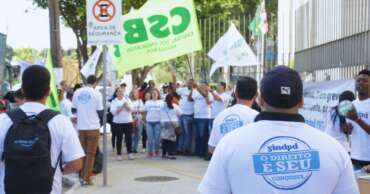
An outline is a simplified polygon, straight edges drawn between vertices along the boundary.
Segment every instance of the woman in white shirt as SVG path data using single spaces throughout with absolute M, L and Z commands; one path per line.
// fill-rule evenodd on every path
M 143 101 L 139 98 L 139 94 L 138 90 L 133 90 L 132 97 L 132 113 L 134 121 L 133 124 L 134 122 L 133 128 L 134 126 L 133 139 L 133 143 L 132 147 L 133 149 L 133 153 L 138 153 L 138 147 L 141 137 L 142 131 L 143 133 L 144 124 L 142 119 L 142 115 L 144 111 L 144 105 Z
M 162 130 L 161 134 L 162 146 L 162 158 L 165 159 L 172 159 L 172 160 L 176 159 L 173 155 L 173 154 L 176 150 L 176 130 L 179 126 L 179 117 L 182 113 L 182 112 L 178 105 L 176 105 L 173 101 L 174 97 L 170 94 L 168 94 L 165 99 L 165 103 L 162 107 L 160 112 L 161 118 Z
M 347 152 L 350 152 L 350 147 L 349 136 L 351 131 L 350 126 L 351 125 L 347 124 L 346 118 L 338 114 L 338 105 L 330 110 L 329 111 L 327 117 L 327 125 L 325 131 L 326 133 L 334 138 L 345 148 Z M 345 100 L 354 101 L 355 99 L 353 92 L 349 91 L 344 91 L 339 97 L 339 103 Z
M 160 154 L 160 143 L 161 125 L 160 121 L 161 121 L 160 111 L 163 103 L 164 102 L 160 100 L 160 94 L 158 90 L 154 88 L 151 92 L 151 99 L 147 101 L 146 101 L 144 109 L 144 120 L 146 123 L 146 127 L 148 139 L 148 157 L 158 157 Z
M 125 141 L 128 155 L 128 159 L 131 160 L 133 159 L 132 152 L 132 138 L 133 122 L 132 113 L 131 115 L 132 107 L 132 103 L 129 98 L 124 96 L 125 90 L 126 89 L 122 87 L 118 87 L 116 94 L 118 96 L 112 101 L 110 106 L 110 110 L 113 115 L 113 123 L 112 128 L 116 133 L 117 137 L 116 144 L 117 154 L 117 158 L 119 161 L 122 160 L 122 147 L 123 135 L 125 135 Z

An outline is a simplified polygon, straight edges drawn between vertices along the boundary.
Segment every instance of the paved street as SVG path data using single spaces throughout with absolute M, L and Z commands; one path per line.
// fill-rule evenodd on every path
M 66 194 L 116 194 L 120 193 L 139 194 L 189 194 L 198 193 L 197 188 L 204 173 L 209 163 L 194 157 L 178 157 L 178 160 L 173 161 L 158 159 L 148 159 L 142 154 L 140 154 L 139 158 L 133 161 L 116 161 L 113 152 L 110 150 L 109 163 L 109 185 L 106 187 L 102 187 L 102 173 L 94 178 L 95 185 L 91 187 L 83 187 L 77 186 L 68 192 Z M 134 179 L 142 177 L 146 177 L 150 176 L 166 176 L 179 179 L 177 180 L 166 182 L 141 182 Z M 149 180 L 159 180 L 155 178 Z

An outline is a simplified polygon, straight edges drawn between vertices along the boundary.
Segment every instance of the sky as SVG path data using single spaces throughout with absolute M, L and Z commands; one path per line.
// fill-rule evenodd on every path
M 32 4 L 32 0 L 0 0 L 0 33 L 8 34 L 7 44 L 15 48 L 24 48 L 28 47 L 36 49 L 42 49 L 50 47 L 49 32 L 49 19 L 48 10 L 45 10 L 38 8 Z M 76 48 L 76 40 L 74 35 L 71 29 L 65 27 L 61 21 L 61 44 L 63 49 Z

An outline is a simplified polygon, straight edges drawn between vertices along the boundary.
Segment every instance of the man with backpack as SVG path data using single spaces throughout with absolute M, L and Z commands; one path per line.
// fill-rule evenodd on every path
M 62 115 L 47 108 L 45 105 L 50 92 L 50 75 L 47 69 L 41 66 L 34 65 L 25 70 L 22 77 L 22 90 L 25 96 L 26 102 L 17 109 L 11 111 L 0 115 L 0 154 L 2 157 L 0 172 L 0 193 L 15 194 L 62 194 L 62 174 L 69 174 L 80 170 L 82 166 L 82 160 L 84 153 L 75 130 L 74 129 L 70 120 Z

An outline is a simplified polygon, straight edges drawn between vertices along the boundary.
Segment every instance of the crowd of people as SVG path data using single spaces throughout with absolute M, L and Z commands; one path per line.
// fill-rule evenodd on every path
M 269 193 L 277 189 L 301 189 L 298 193 L 333 193 L 340 194 L 357 193 L 358 189 L 354 185 L 354 169 L 370 169 L 370 156 L 367 151 L 370 146 L 370 127 L 369 70 L 362 70 L 356 78 L 357 101 L 353 92 L 345 91 L 340 95 L 339 102 L 346 100 L 353 102 L 355 108 L 345 117 L 339 113 L 339 106 L 332 108 L 328 113 L 327 135 L 305 124 L 304 119 L 297 111 L 303 106 L 303 85 L 298 73 L 286 67 L 279 66 L 266 74 L 262 80 L 260 89 L 255 78 L 245 77 L 238 79 L 234 89 L 222 82 L 213 87 L 207 83 L 197 83 L 193 78 L 181 85 L 174 75 L 172 82 L 160 87 L 152 80 L 139 86 L 133 86 L 131 91 L 125 83 L 120 83 L 108 97 L 108 115 L 104 114 L 102 92 L 97 89 L 99 79 L 92 75 L 87 78 L 85 85 L 78 84 L 71 88 L 66 81 L 61 82 L 58 91 L 60 113 L 51 111 L 44 105 L 50 92 L 50 75 L 43 66 L 31 66 L 24 71 L 22 78 L 22 89 L 8 95 L 0 103 L 1 111 L 5 113 L 0 115 L 0 153 L 4 157 L 0 176 L 6 181 L 1 181 L 0 188 L 8 193 L 22 193 L 24 188 L 31 187 L 33 191 L 48 191 L 54 194 L 61 193 L 61 175 L 79 171 L 81 185 L 92 185 L 92 173 L 101 133 L 103 117 L 107 117 L 107 121 L 111 129 L 111 145 L 118 161 L 135 159 L 138 153 L 145 153 L 148 158 L 161 157 L 165 159 L 175 160 L 177 155 L 196 156 L 208 160 L 212 159 L 207 172 L 199 188 L 200 192 L 206 194 L 247 194 L 247 189 L 255 188 L 255 193 Z M 49 183 L 46 187 L 35 179 L 32 184 L 21 178 L 34 170 L 21 172 L 22 168 L 16 169 L 14 165 L 22 166 L 27 159 L 14 158 L 10 156 L 25 153 L 34 154 L 38 149 L 28 149 L 39 142 L 38 148 L 49 145 L 49 173 L 51 180 L 39 178 Z M 33 131 L 35 126 L 44 126 L 51 132 L 43 136 Z M 17 131 L 25 127 L 29 128 L 28 134 L 18 137 Z M 313 185 L 321 185 L 325 180 L 328 186 L 320 192 Z M 47 162 L 47 158 L 40 156 L 37 160 Z M 124 157 L 123 144 L 128 155 Z M 15 186 L 17 179 L 21 180 L 16 184 L 25 186 Z M 49 134 L 51 141 L 45 139 Z M 39 119 L 41 124 L 34 120 Z
M 111 137 L 112 147 L 117 153 L 117 160 L 123 160 L 122 151 L 122 144 L 124 139 L 127 153 L 127 159 L 133 160 L 136 153 L 143 152 L 147 153 L 147 157 L 159 157 L 161 152 L 164 159 L 176 159 L 174 155 L 195 155 L 209 159 L 207 148 L 208 141 L 214 118 L 228 106 L 231 101 L 231 93 L 226 92 L 227 85 L 222 81 L 214 91 L 206 84 L 197 84 L 191 79 L 183 86 L 177 83 L 175 76 L 174 81 L 162 87 L 157 87 L 153 80 L 142 84 L 141 87 L 136 86 L 130 91 L 125 83 L 120 84 L 108 98 L 109 108 L 107 118 L 108 122 L 111 126 Z M 79 122 L 91 120 L 97 122 L 97 116 L 88 115 L 102 110 L 102 104 L 97 102 L 102 102 L 101 94 L 95 90 L 93 95 L 93 90 L 97 81 L 94 76 L 90 76 L 87 80 L 88 85 L 83 88 L 91 88 L 87 90 L 82 88 L 78 90 L 73 94 L 63 81 L 60 85 L 60 107 L 63 114 L 77 121 L 76 127 L 79 131 L 88 128 L 97 130 L 98 122 L 92 127 L 80 127 Z M 88 92 L 95 100 L 94 104 L 90 104 L 85 101 Z M 97 109 L 93 109 L 98 105 Z

